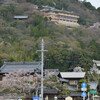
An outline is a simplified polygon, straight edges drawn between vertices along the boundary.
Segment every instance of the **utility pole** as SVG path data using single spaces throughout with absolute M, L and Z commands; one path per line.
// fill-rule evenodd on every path
M 44 52 L 48 50 L 44 50 L 44 40 L 42 38 L 41 45 L 41 50 L 37 50 L 40 51 L 41 51 L 41 100 L 43 100 L 43 72 L 44 60 Z

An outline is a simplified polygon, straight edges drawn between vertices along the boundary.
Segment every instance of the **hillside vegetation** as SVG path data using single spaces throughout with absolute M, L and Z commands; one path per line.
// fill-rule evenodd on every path
M 81 67 L 85 68 L 86 72 L 92 65 L 92 60 L 95 59 L 100 60 L 100 28 L 96 29 L 93 29 L 87 28 L 95 22 L 99 22 L 100 20 L 99 15 L 100 17 L 99 8 L 95 9 L 91 4 L 87 2 L 81 3 L 76 0 L 28 0 L 21 2 L 18 0 L 15 1 L 7 6 L 1 5 L 0 8 L 0 64 L 2 65 L 4 61 L 40 61 L 41 57 L 40 58 L 40 53 L 37 53 L 36 50 L 39 50 L 41 46 L 40 44 L 41 42 L 42 37 L 43 38 L 45 42 L 45 49 L 49 50 L 45 54 L 45 58 L 44 56 L 45 62 L 45 68 L 58 68 L 62 71 L 72 71 L 73 68 L 77 66 L 81 66 Z M 54 6 L 58 9 L 62 9 L 70 11 L 74 11 L 76 13 L 80 16 L 79 23 L 82 25 L 78 28 L 74 28 L 70 29 L 63 25 L 56 25 L 52 22 L 48 21 L 48 19 L 43 17 L 43 16 L 42 12 L 37 9 L 35 5 L 38 5 L 40 9 L 42 5 L 47 5 Z M 15 15 L 27 15 L 30 17 L 26 20 L 17 20 L 13 19 L 14 14 Z M 4 2 L 0 1 L 3 3 L 7 2 L 7 0 Z

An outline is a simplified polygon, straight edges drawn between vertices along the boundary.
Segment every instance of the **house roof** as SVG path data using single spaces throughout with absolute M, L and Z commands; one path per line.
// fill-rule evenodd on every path
M 94 63 L 98 66 L 100 66 L 100 61 L 96 60 L 93 60 L 93 64 Z
M 41 72 L 41 69 L 40 64 L 41 66 L 40 62 L 4 62 L 3 66 L 0 68 L 0 73 L 7 73 L 20 70 L 25 70 L 31 72 L 29 73 L 37 72 Z
M 27 19 L 29 17 L 27 16 L 14 16 L 15 19 Z
M 60 72 L 61 77 L 64 78 L 84 78 L 86 73 L 84 72 Z
M 71 92 L 70 96 L 73 97 L 81 97 L 82 92 Z
M 70 95 L 72 97 L 81 97 L 82 92 L 71 92 Z M 68 97 L 67 93 L 66 95 L 62 95 L 56 96 L 59 98 L 64 98 Z
M 44 94 L 58 94 L 59 91 L 55 89 L 51 88 L 44 88 L 43 91 Z M 41 92 L 39 88 L 39 94 Z
M 65 98 L 69 95 L 65 94 L 67 95 L 60 95 L 56 96 L 60 99 L 63 98 Z

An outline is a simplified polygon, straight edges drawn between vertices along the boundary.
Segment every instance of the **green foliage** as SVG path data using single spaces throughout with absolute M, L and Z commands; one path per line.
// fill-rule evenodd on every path
M 50 77 L 44 81 L 44 86 L 51 88 L 54 88 L 60 91 L 61 91 L 62 85 L 61 87 L 61 82 L 58 81 L 58 77 L 54 75 Z
M 84 43 L 87 41 L 89 42 L 91 38 L 95 38 L 90 36 L 91 33 L 86 29 L 71 28 L 73 29 L 71 30 L 62 25 L 58 26 L 53 23 L 48 22 L 48 19 L 43 17 L 44 16 L 39 15 L 39 13 L 35 14 L 30 11 L 28 7 L 27 6 L 28 11 L 25 10 L 24 6 L 19 6 L 20 4 L 17 7 L 11 5 L 9 6 L 0 6 L 0 54 L 1 56 L 4 52 L 5 53 L 9 56 L 6 59 L 6 61 L 40 61 L 40 53 L 36 53 L 36 50 L 40 49 L 40 46 L 41 38 L 45 38 L 43 39 L 46 40 L 45 44 L 46 49 L 48 49 L 48 51 L 45 56 L 45 64 L 46 68 L 57 68 L 61 70 L 59 71 L 72 71 L 74 67 L 79 66 L 83 68 L 87 71 L 92 65 L 92 59 L 96 59 L 100 60 L 100 44 L 95 42 L 96 41 L 91 41 L 88 46 L 88 43 Z M 74 5 L 79 4 L 76 0 L 70 0 L 67 2 L 64 0 L 27 0 L 28 2 L 32 2 L 40 7 L 43 5 L 47 5 L 56 7 L 57 9 L 61 9 L 68 10 L 66 9 L 79 13 L 81 17 L 78 19 L 79 24 L 84 25 L 88 25 L 86 24 L 90 22 L 86 19 L 88 18 L 88 20 L 93 20 L 88 16 L 89 12 L 90 11 L 86 8 L 93 9 L 89 3 L 84 3 L 83 7 L 81 11 L 76 9 L 77 7 L 74 6 L 75 8 L 68 6 L 70 3 Z M 15 15 L 25 15 L 25 14 L 29 15 L 29 19 L 25 20 L 14 20 L 13 17 Z M 83 11 L 83 8 L 87 11 L 88 11 L 88 15 L 86 11 L 86 14 L 80 12 Z M 5 59 L 1 57 L 0 60 L 2 66 L 2 63 Z M 88 33 L 89 35 L 89 39 L 87 39 L 87 35 Z M 97 37 L 99 37 L 99 33 L 98 31 Z M 92 16 L 92 12 L 91 10 L 91 14 L 90 16 Z M 97 10 L 99 11 L 99 7 Z M 98 38 L 95 39 L 99 40 Z M 85 4 L 86 7 L 84 7 Z M 54 43 L 55 45 L 52 44 Z
M 43 5 L 47 5 L 52 6 L 58 9 L 63 9 L 61 8 L 67 9 L 68 5 L 62 2 L 60 1 L 62 0 L 27 0 L 27 2 L 30 2 L 35 4 L 39 6 L 40 9 Z
M 89 82 L 85 79 L 80 79 L 82 80 L 79 80 L 78 90 L 81 91 L 81 85 L 82 83 L 86 83 L 87 85 L 87 94 L 90 90 L 90 87 L 87 83 Z
M 87 48 L 86 47 L 85 43 L 82 41 L 78 39 L 77 41 L 80 43 L 80 47 L 83 49 Z
M 36 38 L 46 36 L 48 36 L 52 34 L 51 30 L 47 27 L 45 26 L 44 22 L 46 19 L 41 16 L 37 15 L 35 15 L 33 23 L 31 27 L 31 32 L 32 30 L 31 36 L 34 36 Z
M 92 6 L 90 2 L 84 2 L 84 4 L 88 9 L 92 10 L 96 10 L 97 9 L 93 6 Z
M 78 23 L 82 25 L 86 25 L 86 23 L 85 19 L 84 19 L 80 17 L 78 20 Z
M 100 59 L 100 44 L 95 42 L 95 40 L 93 40 L 88 44 L 90 45 L 88 45 L 91 50 L 93 53 L 93 59 Z
M 100 13 L 100 7 L 96 9 L 98 10 L 97 11 Z
M 89 52 L 81 51 L 76 51 L 70 52 L 70 51 L 58 48 L 53 48 L 53 46 L 51 50 L 50 48 L 47 54 L 47 58 L 46 63 L 47 68 L 57 68 L 61 71 L 72 71 L 75 66 L 79 66 L 83 68 L 88 69 L 92 66 L 91 56 L 92 55 L 87 53 Z
M 68 89 L 68 86 L 65 82 L 62 87 L 62 90 L 60 92 L 61 95 L 66 95 L 66 94 L 70 96 L 70 94 L 72 91 Z

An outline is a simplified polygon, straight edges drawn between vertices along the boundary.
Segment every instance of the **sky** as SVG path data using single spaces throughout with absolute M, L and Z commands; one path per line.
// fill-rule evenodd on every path
M 86 0 L 87 2 L 91 2 L 91 4 L 97 8 L 100 7 L 100 0 Z M 83 1 L 84 0 L 82 0 L 82 1 Z

